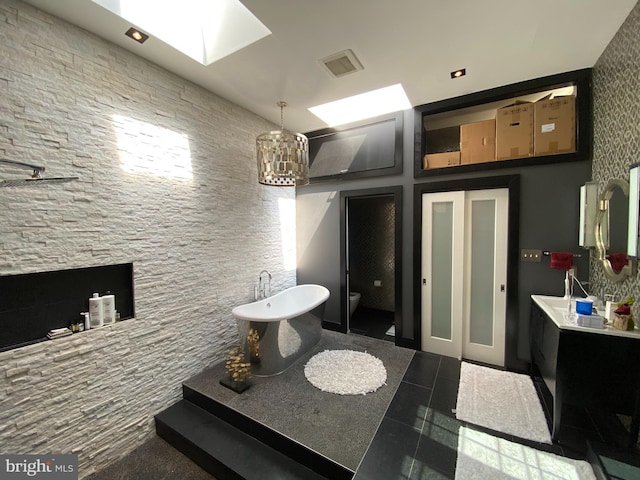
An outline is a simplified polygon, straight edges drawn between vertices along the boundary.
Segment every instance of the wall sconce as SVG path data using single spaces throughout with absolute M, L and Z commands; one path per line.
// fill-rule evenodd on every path
M 627 252 L 628 256 L 637 260 L 638 256 L 639 228 L 640 202 L 640 163 L 635 163 L 630 166 L 629 173 L 629 194 L 628 229 Z
M 596 220 L 598 209 L 598 182 L 586 182 L 580 189 L 580 212 L 579 235 L 579 245 L 586 249 L 596 246 L 595 234 Z

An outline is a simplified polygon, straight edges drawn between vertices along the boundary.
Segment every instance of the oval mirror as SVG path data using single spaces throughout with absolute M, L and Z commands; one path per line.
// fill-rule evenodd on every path
M 629 186 L 627 181 L 619 179 L 613 179 L 608 182 L 599 198 L 599 205 L 596 220 L 596 230 L 595 235 L 598 258 L 607 277 L 611 280 L 617 282 L 624 280 L 635 272 L 635 260 L 628 257 L 627 252 L 627 237 L 629 206 L 628 198 Z

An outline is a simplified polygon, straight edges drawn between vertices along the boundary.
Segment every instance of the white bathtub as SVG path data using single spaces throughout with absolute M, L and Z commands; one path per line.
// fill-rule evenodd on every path
M 280 374 L 320 341 L 325 302 L 329 297 L 329 290 L 319 285 L 307 284 L 295 286 L 268 298 L 233 308 L 232 313 L 237 322 L 241 345 L 244 349 L 246 359 L 250 359 L 252 374 L 256 376 L 268 376 Z

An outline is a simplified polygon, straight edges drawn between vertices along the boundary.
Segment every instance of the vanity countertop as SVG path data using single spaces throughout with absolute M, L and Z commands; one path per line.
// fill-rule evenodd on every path
M 532 294 L 531 298 L 553 321 L 560 329 L 591 333 L 608 335 L 632 338 L 640 340 L 640 330 L 637 328 L 631 331 L 625 331 L 614 329 L 610 324 L 606 325 L 604 329 L 579 326 L 566 318 L 567 306 L 567 300 L 560 297 Z M 575 311 L 575 302 L 576 298 L 572 298 L 572 311 Z

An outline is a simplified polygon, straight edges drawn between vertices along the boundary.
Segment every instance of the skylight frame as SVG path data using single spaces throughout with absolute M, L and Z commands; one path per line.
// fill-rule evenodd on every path
M 96 4 L 116 15 L 201 64 L 207 66 L 273 33 L 238 0 L 183 0 L 178 3 L 167 0 L 91 0 Z
M 395 112 L 411 109 L 411 104 L 401 84 L 395 84 L 389 86 L 345 98 L 308 108 L 308 110 L 322 120 L 330 127 L 342 125 Z

